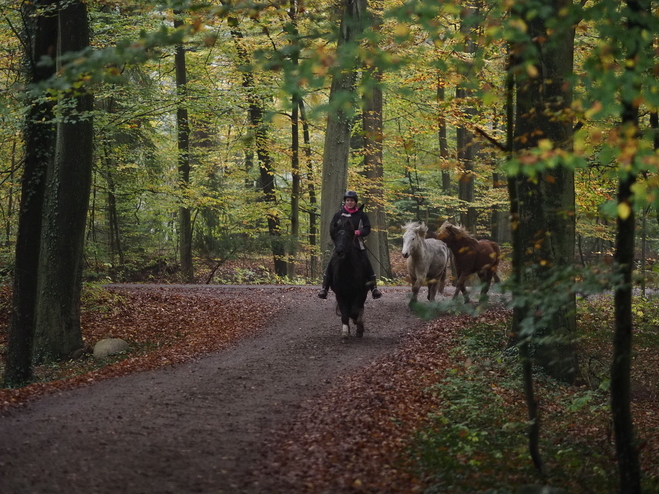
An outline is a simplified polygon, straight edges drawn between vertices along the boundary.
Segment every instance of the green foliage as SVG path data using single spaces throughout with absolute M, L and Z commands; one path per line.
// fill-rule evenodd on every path
M 81 304 L 84 310 L 100 314 L 113 314 L 119 311 L 124 302 L 124 297 L 98 284 L 84 283 L 81 297 Z
M 447 378 L 431 390 L 439 395 L 441 406 L 433 416 L 432 425 L 417 434 L 416 442 L 409 452 L 417 461 L 420 470 L 417 474 L 434 480 L 434 485 L 428 492 L 460 493 L 465 492 L 515 492 L 520 485 L 538 483 L 528 454 L 526 409 L 521 391 L 521 366 L 515 353 L 504 351 L 508 326 L 479 322 L 464 329 L 463 343 L 456 349 L 457 358 L 465 364 L 452 370 Z M 608 397 L 605 388 L 592 390 L 567 387 L 537 373 L 538 394 L 541 398 L 541 452 L 547 464 L 548 474 L 544 482 L 555 487 L 562 487 L 571 492 L 585 492 L 592 489 L 601 492 L 612 492 L 616 484 L 615 472 L 608 468 L 614 451 L 611 444 L 604 445 L 608 406 Z M 585 432 L 591 426 L 595 431 Z M 599 446 L 593 450 L 593 441 Z

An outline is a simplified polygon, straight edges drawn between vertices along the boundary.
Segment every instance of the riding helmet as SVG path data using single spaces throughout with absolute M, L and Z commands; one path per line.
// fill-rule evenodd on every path
M 356 203 L 358 200 L 358 196 L 356 192 L 351 190 L 348 190 L 344 195 L 344 200 L 348 198 L 351 198 L 355 200 Z

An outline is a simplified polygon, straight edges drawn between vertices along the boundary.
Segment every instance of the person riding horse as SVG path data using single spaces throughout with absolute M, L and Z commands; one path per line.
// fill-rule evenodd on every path
M 330 224 L 330 234 L 333 239 L 334 233 L 332 230 L 332 225 L 336 225 L 338 220 L 342 217 L 350 219 L 355 229 L 355 240 L 358 244 L 358 251 L 363 257 L 368 270 L 368 285 L 374 299 L 380 298 L 382 294 L 377 287 L 376 276 L 367 254 L 363 239 L 370 234 L 371 228 L 370 222 L 366 213 L 361 209 L 357 207 L 358 196 L 356 192 L 349 190 L 344 195 L 344 205 L 334 216 Z M 326 299 L 331 282 L 332 270 L 331 272 L 332 258 L 331 258 L 324 274 L 322 287 L 317 296 L 322 299 Z

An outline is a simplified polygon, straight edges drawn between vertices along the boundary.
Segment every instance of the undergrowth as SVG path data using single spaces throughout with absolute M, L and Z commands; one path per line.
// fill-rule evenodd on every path
M 430 486 L 427 493 L 514 493 L 520 485 L 539 484 L 562 488 L 571 493 L 615 493 L 618 481 L 608 391 L 608 374 L 613 326 L 612 300 L 608 296 L 578 301 L 578 350 L 582 376 L 577 385 L 572 386 L 557 382 L 542 373 L 540 369 L 534 369 L 535 394 L 540 406 L 541 438 L 540 451 L 547 470 L 545 478 L 537 474 L 530 459 L 527 438 L 527 409 L 523 393 L 521 367 L 516 350 L 507 349 L 507 323 L 478 323 L 464 329 L 462 343 L 454 351 L 454 361 L 458 363 L 439 384 L 429 390 L 439 397 L 441 405 L 431 418 L 431 425 L 417 434 L 409 452 L 418 468 L 417 474 Z M 636 429 L 641 447 L 644 492 L 659 492 L 659 474 L 653 460 L 657 441 L 653 419 L 659 410 L 657 398 L 659 369 L 656 358 L 659 348 L 659 307 L 655 300 L 637 299 L 634 304 L 634 360 L 631 385 Z

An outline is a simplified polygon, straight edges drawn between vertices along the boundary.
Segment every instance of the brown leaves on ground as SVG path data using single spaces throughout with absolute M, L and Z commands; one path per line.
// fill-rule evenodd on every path
M 320 401 L 306 403 L 292 428 L 283 432 L 270 450 L 277 451 L 269 457 L 271 475 L 283 477 L 284 487 L 281 492 L 401 493 L 421 492 L 424 486 L 423 481 L 414 477 L 409 459 L 403 454 L 416 431 L 429 423 L 427 416 L 441 408 L 438 398 L 427 388 L 441 381 L 456 362 L 450 354 L 462 327 L 473 322 L 473 318 L 465 315 L 441 318 L 427 325 L 408 340 L 402 348 L 392 355 L 365 368 L 357 375 L 346 377 L 345 383 L 333 389 Z M 506 318 L 508 313 L 501 311 L 488 311 L 489 320 Z
M 258 297 L 259 287 L 247 288 L 253 296 L 245 297 L 244 291 L 219 296 L 204 288 L 189 287 L 184 291 L 173 291 L 166 287 L 135 291 L 128 288 L 113 289 L 92 295 L 83 308 L 81 322 L 84 343 L 91 349 L 96 342 L 105 338 L 122 338 L 131 344 L 129 357 L 121 356 L 110 359 L 111 364 L 96 362 L 91 355 L 54 366 L 40 366 L 35 369 L 36 382 L 20 389 L 0 389 L 0 410 L 46 394 L 76 387 L 96 381 L 182 362 L 189 360 L 198 355 L 218 350 L 263 327 L 265 322 L 283 307 L 281 299 Z M 0 345 L 6 345 L 6 329 L 0 331 Z M 2 323 L 7 324 L 8 316 L 5 310 Z M 3 299 L 7 300 L 8 292 L 3 292 Z

